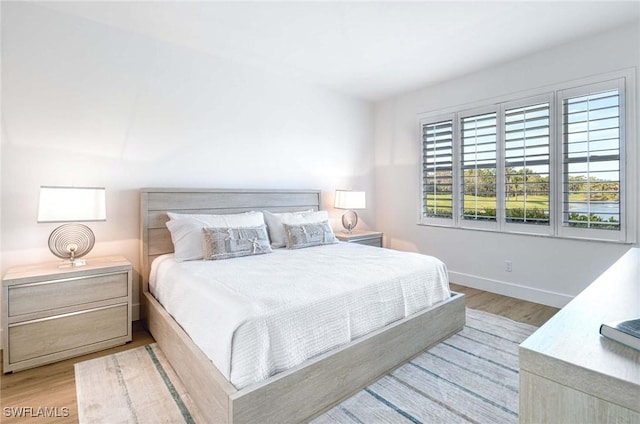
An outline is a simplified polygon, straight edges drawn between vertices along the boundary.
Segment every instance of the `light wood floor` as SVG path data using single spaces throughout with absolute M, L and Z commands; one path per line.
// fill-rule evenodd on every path
M 503 316 L 512 320 L 529 324 L 540 327 L 554 315 L 559 309 L 552 307 L 500 295 L 476 289 L 458 285 L 453 283 L 449 285 L 453 291 L 464 293 L 466 296 L 466 306 L 470 308 L 480 310 L 498 315 Z
M 56 363 L 1 376 L 0 393 L 0 422 L 4 424 L 17 423 L 23 424 L 78 423 L 74 367 L 75 363 L 153 343 L 154 339 L 142 326 L 139 320 L 132 325 L 132 342 L 128 344 L 98 352 L 70 359 Z M 9 417 L 5 408 L 14 408 L 17 407 L 31 407 L 35 411 L 39 408 L 57 408 L 58 415 L 67 415 L 63 408 L 67 408 L 68 416 L 64 416 L 49 418 L 38 417 L 26 418 Z
M 74 368 L 75 363 L 148 344 L 154 341 L 152 337 L 137 321 L 133 323 L 133 340 L 130 344 L 36 368 L 2 376 L 0 388 L 0 422 L 5 423 L 32 423 L 36 424 L 53 423 L 78 423 Z M 546 306 L 519 300 L 466 287 L 452 284 L 452 290 L 467 294 L 467 306 L 473 308 L 504 316 L 513 320 L 540 326 L 556 313 L 557 309 Z M 48 418 L 39 417 L 27 418 L 9 417 L 7 408 L 15 408 L 30 407 L 35 411 L 39 408 L 56 408 L 60 415 L 66 415 L 63 408 L 67 408 L 68 416 Z

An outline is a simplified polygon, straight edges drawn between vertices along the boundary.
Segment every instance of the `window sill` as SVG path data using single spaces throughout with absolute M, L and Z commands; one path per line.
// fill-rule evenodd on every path
M 453 230 L 466 231 L 484 232 L 517 236 L 541 237 L 542 238 L 565 240 L 581 241 L 601 243 L 627 245 L 631 245 L 635 244 L 635 240 L 625 241 L 620 240 L 602 239 L 574 236 L 563 236 L 521 231 L 502 231 L 486 228 L 456 227 L 445 224 L 429 223 L 419 222 L 415 225 L 426 227 L 445 228 Z

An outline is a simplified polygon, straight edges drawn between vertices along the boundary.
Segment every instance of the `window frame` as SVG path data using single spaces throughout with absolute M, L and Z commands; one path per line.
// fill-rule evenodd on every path
M 635 244 L 637 237 L 637 168 L 640 164 L 638 156 L 636 121 L 636 69 L 632 68 L 605 74 L 528 90 L 517 93 L 440 110 L 418 114 L 421 159 L 420 164 L 421 180 L 418 225 L 439 226 L 471 230 L 482 230 L 515 234 Z M 618 88 L 620 97 L 620 230 L 614 230 L 583 228 L 564 226 L 562 214 L 563 190 L 563 100 L 592 92 L 595 87 Z M 550 110 L 549 117 L 549 181 L 549 226 L 521 223 L 506 223 L 505 184 L 505 114 L 507 110 L 548 101 Z M 497 201 L 496 222 L 482 222 L 462 219 L 461 166 L 462 140 L 462 118 L 491 112 L 496 111 L 497 137 Z M 450 119 L 453 124 L 453 200 L 453 218 L 428 217 L 423 214 L 424 173 L 422 126 Z

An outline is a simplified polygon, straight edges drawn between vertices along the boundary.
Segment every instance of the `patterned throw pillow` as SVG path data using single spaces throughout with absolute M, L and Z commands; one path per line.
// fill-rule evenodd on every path
M 216 228 L 206 227 L 202 229 L 204 235 L 203 240 L 203 251 L 205 260 L 217 260 L 268 253 L 272 252 L 265 224 L 257 227 L 239 228 Z
M 329 244 L 333 244 L 338 242 L 332 230 L 327 221 L 324 222 L 295 225 L 284 224 L 286 236 L 287 236 L 287 248 L 292 249 L 302 248 Z

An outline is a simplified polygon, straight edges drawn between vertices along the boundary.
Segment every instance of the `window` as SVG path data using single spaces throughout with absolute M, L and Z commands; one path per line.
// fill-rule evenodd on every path
M 560 95 L 562 118 L 562 232 L 570 236 L 576 232 L 589 233 L 596 238 L 619 239 L 625 212 L 623 206 L 624 180 L 623 169 L 621 165 L 622 131 L 622 111 L 623 89 L 617 81 L 561 92 Z
M 423 164 L 423 215 L 428 217 L 453 218 L 453 202 L 452 198 L 453 188 L 453 120 L 448 120 L 422 126 Z
M 619 92 L 614 90 L 566 99 L 563 106 L 564 128 L 564 144 L 563 165 L 564 169 L 563 204 L 563 224 L 571 226 L 620 230 L 620 198 L 619 194 L 620 178 Z
M 507 223 L 541 225 L 550 226 L 550 102 L 513 108 L 505 110 L 505 129 L 504 133 L 505 167 L 504 171 L 505 179 L 505 218 Z
M 460 195 L 462 206 L 461 216 L 463 220 L 485 221 L 496 221 L 497 215 L 497 133 L 496 112 L 461 118 L 461 141 L 462 147 L 460 167 L 462 172 L 461 189 Z
M 537 90 L 522 98 L 507 98 L 485 105 L 477 104 L 465 110 L 450 111 L 445 115 L 424 115 L 420 121 L 422 139 L 423 179 L 421 223 L 511 232 L 629 242 L 635 241 L 635 181 L 626 181 L 625 169 L 635 169 L 631 143 L 625 145 L 625 139 L 636 134 L 625 125 L 625 116 L 634 116 L 625 97 L 634 85 L 633 74 L 621 72 L 603 82 L 582 81 L 573 88 L 557 87 L 550 91 Z

